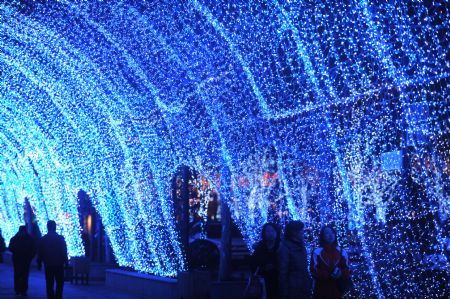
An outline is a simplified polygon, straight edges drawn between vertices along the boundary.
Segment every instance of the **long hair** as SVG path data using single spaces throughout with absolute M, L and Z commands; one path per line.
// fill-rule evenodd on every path
M 335 236 L 335 239 L 333 243 L 332 244 L 336 246 L 338 246 L 337 238 L 337 234 L 335 228 L 330 225 L 324 225 L 321 229 L 319 233 L 319 245 L 320 247 L 324 247 L 327 243 L 324 239 L 324 230 L 328 228 L 332 230 Z
M 266 237 L 265 234 L 268 227 L 270 226 L 276 231 L 275 246 L 274 248 L 277 249 L 279 246 L 281 238 L 281 235 L 280 230 L 277 224 L 268 222 L 270 223 L 265 223 L 262 228 L 261 235 L 261 240 L 264 245 L 266 241 Z

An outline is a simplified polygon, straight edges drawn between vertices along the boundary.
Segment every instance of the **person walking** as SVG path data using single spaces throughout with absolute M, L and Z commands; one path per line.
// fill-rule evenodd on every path
M 315 279 L 314 296 L 315 299 L 339 299 L 343 297 L 344 288 L 348 288 L 344 286 L 350 282 L 350 275 L 348 259 L 348 255 L 338 244 L 335 230 L 330 226 L 325 226 L 320 230 L 319 237 L 319 248 L 315 249 L 312 255 L 310 268 L 312 275 Z
M 311 298 L 311 291 L 312 281 L 308 271 L 308 261 L 304 240 L 304 224 L 300 221 L 291 221 L 286 225 L 285 232 L 285 238 L 280 247 L 277 256 L 278 256 L 279 288 L 279 299 L 307 299 Z
M 47 223 L 47 234 L 40 240 L 38 252 L 38 269 L 42 269 L 42 262 L 44 263 L 45 269 L 46 286 L 47 296 L 48 299 L 62 299 L 64 282 L 64 266 L 68 264 L 67 246 L 64 237 L 56 233 L 56 222 L 50 219 Z M 55 287 L 55 281 L 56 283 L 56 290 Z
M 28 286 L 29 273 L 30 265 L 32 260 L 35 255 L 36 251 L 34 239 L 28 234 L 26 225 L 20 226 L 17 234 L 11 238 L 9 245 L 9 249 L 12 253 L 13 266 L 14 270 L 14 287 L 16 295 L 27 296 Z

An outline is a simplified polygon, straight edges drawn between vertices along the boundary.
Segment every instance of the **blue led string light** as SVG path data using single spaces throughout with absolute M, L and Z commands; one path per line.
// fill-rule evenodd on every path
M 187 165 L 215 185 L 226 168 L 228 186 L 216 185 L 250 248 L 258 238 L 262 224 L 268 220 L 283 223 L 293 218 L 306 222 L 308 239 L 313 247 L 320 225 L 334 221 L 343 244 L 351 248 L 356 285 L 361 297 L 406 297 L 415 294 L 437 298 L 442 295 L 442 274 L 448 275 L 448 266 L 428 276 L 429 261 L 445 258 L 445 244 L 448 233 L 449 115 L 449 12 L 444 2 L 389 1 L 327 1 L 171 1 L 155 4 L 145 1 L 66 1 L 14 1 L 0 6 L 0 219 L 5 237 L 9 239 L 23 222 L 25 196 L 29 201 L 42 232 L 47 219 L 55 219 L 67 240 L 71 257 L 84 254 L 80 233 L 76 196 L 79 189 L 86 190 L 102 220 L 118 264 L 144 272 L 170 277 L 186 268 L 171 196 L 171 182 L 179 166 Z M 414 146 L 414 181 L 425 196 L 415 207 L 408 201 L 406 177 L 399 169 L 386 169 L 385 153 L 403 151 L 408 146 Z M 399 283 L 395 266 L 407 274 Z M 422 238 L 419 231 L 426 231 L 429 239 Z M 425 248 L 426 241 L 433 244 L 431 251 Z

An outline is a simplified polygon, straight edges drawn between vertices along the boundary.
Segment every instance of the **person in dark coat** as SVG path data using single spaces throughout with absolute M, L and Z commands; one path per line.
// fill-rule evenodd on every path
M 278 269 L 279 287 L 279 299 L 307 299 L 311 298 L 312 280 L 308 271 L 307 254 L 304 241 L 304 224 L 300 221 L 291 221 L 286 225 L 285 232 L 285 240 L 281 244 L 277 256 L 279 271 Z
M 311 261 L 311 273 L 315 279 L 314 298 L 317 299 L 338 299 L 343 297 L 343 295 L 339 289 L 337 281 L 340 278 L 349 279 L 350 275 L 348 260 L 348 254 L 343 249 L 338 246 L 335 230 L 330 226 L 324 226 L 321 230 L 319 236 L 319 243 L 320 247 L 314 250 Z
M 45 268 L 47 299 L 62 299 L 64 280 L 64 266 L 68 264 L 67 246 L 64 237 L 56 233 L 56 222 L 50 219 L 47 223 L 47 227 L 48 233 L 44 236 L 42 238 L 39 244 L 38 255 L 38 268 L 40 271 L 43 261 Z M 56 281 L 56 290 L 53 288 Z
M 0 231 L 0 263 L 3 263 L 3 253 L 5 252 L 6 248 L 6 246 L 4 238 L 3 238 L 1 230 Z
M 9 245 L 9 249 L 12 253 L 12 257 L 14 270 L 14 287 L 16 295 L 26 296 L 28 289 L 28 282 L 30 265 L 33 258 L 36 252 L 36 249 L 34 239 L 28 234 L 26 225 L 20 226 L 17 234 L 11 238 Z
M 254 272 L 258 269 L 258 274 L 264 278 L 266 289 L 267 299 L 278 299 L 278 277 L 277 254 L 280 244 L 280 232 L 277 225 L 270 223 L 265 223 L 262 229 L 262 236 L 261 241 L 254 246 L 254 251 L 251 257 L 251 263 L 252 271 Z

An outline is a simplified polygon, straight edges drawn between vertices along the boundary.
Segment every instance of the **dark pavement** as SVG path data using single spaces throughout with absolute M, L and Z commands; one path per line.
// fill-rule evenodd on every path
M 28 296 L 24 297 L 16 296 L 14 291 L 13 280 L 13 270 L 12 266 L 5 264 L 0 264 L 0 299 L 16 299 L 20 298 L 39 299 L 46 299 L 45 288 L 45 279 L 43 270 L 39 272 L 36 268 L 35 263 L 33 263 L 31 269 L 29 283 Z M 89 282 L 89 285 L 73 285 L 68 282 L 65 283 L 63 297 L 65 299 L 97 299 L 95 298 L 104 299 L 138 299 L 138 297 L 132 296 L 126 294 L 111 290 L 104 286 L 103 282 Z

